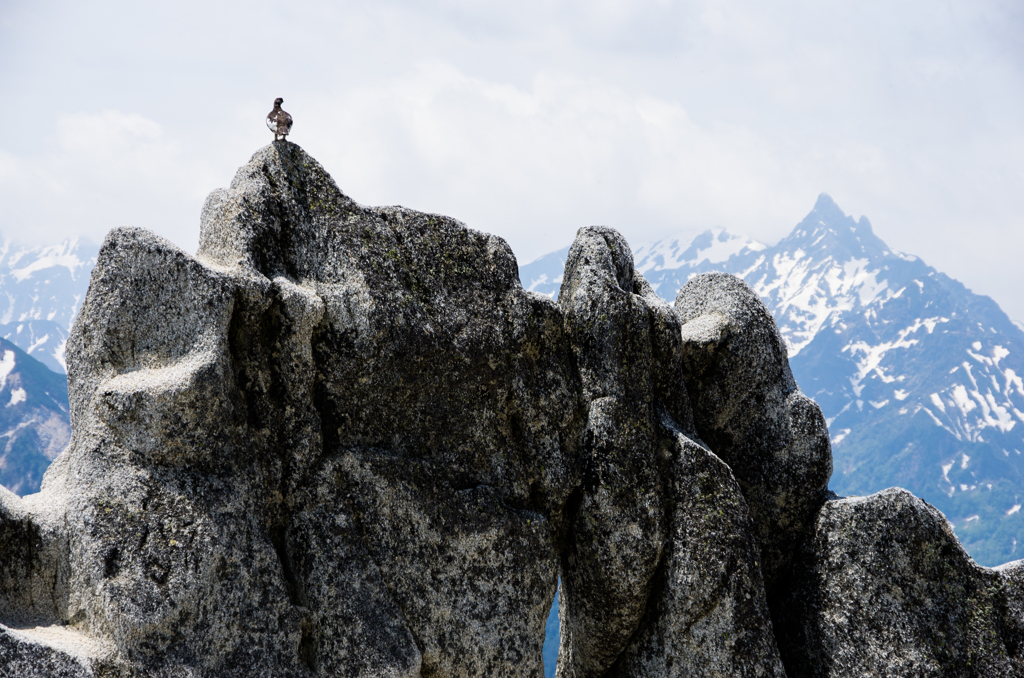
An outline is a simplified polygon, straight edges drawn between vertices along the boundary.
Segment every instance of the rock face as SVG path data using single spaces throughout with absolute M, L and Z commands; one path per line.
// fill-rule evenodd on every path
M 783 675 L 764 599 L 764 591 L 750 536 L 746 504 L 726 466 L 693 438 L 693 420 L 683 379 L 679 323 L 671 309 L 657 297 L 634 267 L 629 246 L 617 232 L 606 228 L 581 229 L 569 254 L 559 302 L 579 368 L 588 415 L 582 452 L 583 479 L 563 563 L 560 608 L 562 636 L 557 676 L 714 675 Z
M 687 387 L 694 393 L 693 410 L 698 435 L 731 467 L 749 503 L 755 535 L 761 551 L 761 567 L 771 599 L 784 582 L 796 550 L 825 497 L 832 468 L 828 431 L 819 407 L 799 391 L 789 367 L 785 345 L 773 319 L 754 291 L 739 278 L 722 272 L 696 276 L 680 289 L 674 306 L 682 324 L 682 343 Z
M 785 677 L 765 596 L 747 504 L 731 471 L 718 457 L 682 433 L 675 433 L 664 449 L 672 455 L 667 465 L 670 531 L 663 562 L 655 579 L 644 620 L 608 675 L 624 678 L 635 676 L 698 676 Z
M 656 395 L 652 375 L 656 368 L 653 360 L 651 313 L 645 301 L 635 294 L 631 251 L 620 235 L 608 228 L 581 229 L 569 255 L 559 303 L 582 380 L 583 398 L 588 407 L 582 454 L 583 479 L 571 528 L 572 536 L 566 552 L 561 602 L 563 638 L 560 648 L 560 676 L 602 676 L 625 646 L 641 618 L 664 547 L 667 532 L 664 479 L 659 467 Z
M 801 568 L 801 585 L 792 592 L 789 623 L 782 641 L 791 678 L 863 675 L 951 676 L 1024 676 L 1024 618 L 1022 614 L 1021 561 L 996 571 L 978 566 L 964 552 L 944 517 L 934 508 L 904 490 L 893 488 L 865 498 L 835 499 L 824 505 L 815 522 L 812 538 L 805 544 Z
M 57 549 L 68 580 L 49 610 L 27 603 L 16 608 L 111 641 L 126 671 L 146 674 L 184 666 L 203 675 L 540 675 L 544 621 L 558 582 L 554 543 L 564 531 L 563 507 L 578 481 L 574 459 L 582 418 L 578 379 L 555 304 L 522 291 L 507 244 L 451 220 L 401 209 L 363 209 L 341 193 L 318 164 L 293 145 L 281 143 L 257 153 L 228 190 L 213 193 L 204 210 L 200 251 L 195 258 L 143 230 L 113 230 L 101 249 L 85 304 L 68 346 L 74 440 L 48 474 L 42 496 L 67 525 Z
M 522 290 L 508 245 L 447 218 L 400 208 L 367 208 L 345 197 L 322 168 L 293 143 L 279 142 L 258 152 L 226 189 L 212 193 L 203 211 L 200 249 L 194 257 L 142 229 L 115 229 L 105 240 L 67 350 L 73 438 L 46 474 L 41 493 L 21 499 L 0 489 L 0 676 L 386 676 L 390 677 L 541 676 L 545 618 L 562 577 L 560 677 L 840 675 L 851 667 L 885 667 L 886 676 L 977 667 L 1013 673 L 1024 626 L 1024 594 L 1013 567 L 999 574 L 973 565 L 932 510 L 908 496 L 897 511 L 844 509 L 884 504 L 888 497 L 825 502 L 831 457 L 821 411 L 796 388 L 775 326 L 751 290 L 727 275 L 695 279 L 681 291 L 674 310 L 659 299 L 634 267 L 627 242 L 611 228 L 582 228 L 570 252 L 559 303 Z M 891 597 L 892 605 L 867 609 L 865 596 Z M 891 594 L 893 581 L 906 582 L 906 593 Z M 836 627 L 839 618 L 855 625 L 852 634 Z M 891 552 L 899 537 L 912 551 Z

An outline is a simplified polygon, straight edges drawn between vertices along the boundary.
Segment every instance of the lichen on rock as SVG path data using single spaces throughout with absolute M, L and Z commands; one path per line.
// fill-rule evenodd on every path
M 910 676 L 1018 676 L 1024 669 L 1020 580 L 1021 562 L 994 570 L 976 565 L 961 547 L 945 518 L 933 507 L 902 489 L 892 488 L 870 496 L 829 500 L 818 514 L 811 538 L 804 544 L 797 585 L 791 593 L 782 644 L 792 678 L 820 678 L 871 674 Z
M 800 392 L 789 366 L 786 346 L 770 313 L 754 291 L 744 281 L 725 273 L 697 275 L 679 290 L 674 307 L 682 323 L 682 342 L 686 384 L 692 395 L 696 432 L 732 469 L 749 503 L 770 603 L 785 593 L 794 555 L 825 499 L 832 470 L 831 448 L 825 420 L 818 405 Z
M 613 228 L 581 228 L 570 251 L 559 302 L 523 290 L 509 245 L 447 217 L 396 207 L 365 207 L 346 197 L 320 165 L 293 143 L 279 142 L 260 150 L 203 208 L 200 247 L 195 257 L 144 229 L 118 228 L 107 235 L 67 348 L 72 440 L 47 473 L 40 493 L 22 498 L 0 489 L 0 676 L 177 676 L 540 677 L 545 620 L 561 577 L 561 677 L 694 676 L 1013 675 L 1022 673 L 1024 583 L 1019 564 L 993 572 L 971 562 L 935 510 L 901 491 L 861 499 L 829 500 L 830 449 L 821 410 L 796 387 L 778 330 L 753 291 L 731 275 L 698 276 L 680 291 L 674 308 L 661 301 L 633 265 L 629 245 Z

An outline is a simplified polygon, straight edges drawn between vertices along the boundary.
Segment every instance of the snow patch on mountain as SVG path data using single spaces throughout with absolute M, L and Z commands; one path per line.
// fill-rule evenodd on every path
M 634 252 L 635 269 L 645 274 L 652 270 L 676 269 L 685 266 L 698 266 L 704 264 L 717 264 L 725 262 L 735 255 L 764 250 L 767 246 L 750 238 L 733 236 L 721 228 L 716 228 L 699 235 L 690 242 L 683 233 L 651 243 L 639 246 Z
M 27 392 L 21 387 L 11 390 L 11 397 L 6 406 L 9 407 L 16 405 L 27 400 Z
M 38 491 L 43 474 L 50 463 L 64 448 L 70 439 L 70 427 L 66 377 L 52 371 L 7 340 L 0 339 L 0 415 L 0 484 L 19 494 L 24 494 Z
M 831 486 L 842 494 L 866 494 L 893 485 L 902 485 L 941 508 L 978 561 L 993 565 L 1011 557 L 1024 535 L 1024 512 L 1009 510 L 1024 497 L 1024 325 L 1009 319 L 991 299 L 977 295 L 916 257 L 892 249 L 876 236 L 868 219 L 847 216 L 828 195 L 821 194 L 809 215 L 773 247 L 716 228 L 689 240 L 680 234 L 635 248 L 634 264 L 663 299 L 672 303 L 678 290 L 695 274 L 720 270 L 740 276 L 757 291 L 773 314 L 787 344 L 794 374 L 802 389 L 820 403 L 831 431 L 835 469 Z M 567 247 L 519 269 L 524 286 L 556 297 Z
M 10 341 L 56 372 L 66 372 L 64 353 L 69 330 L 85 296 L 91 271 L 96 261 L 97 248 L 76 238 L 70 238 L 56 245 L 39 247 L 21 247 L 5 240 L 0 247 L 0 337 Z

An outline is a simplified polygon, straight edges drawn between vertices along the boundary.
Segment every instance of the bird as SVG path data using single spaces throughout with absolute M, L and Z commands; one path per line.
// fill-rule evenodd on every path
M 289 134 L 293 123 L 292 116 L 282 109 L 283 98 L 277 97 L 274 102 L 274 107 L 267 117 L 267 125 L 270 130 L 274 132 L 276 142 L 279 136 L 283 139 Z

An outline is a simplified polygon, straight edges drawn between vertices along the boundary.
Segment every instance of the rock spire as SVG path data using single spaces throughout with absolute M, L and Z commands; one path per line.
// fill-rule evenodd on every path
M 47 472 L 41 492 L 22 499 L 0 488 L 0 676 L 54 676 L 541 677 L 544 623 L 561 577 L 561 678 L 669 676 L 1023 675 L 1024 595 L 1019 567 L 983 569 L 967 558 L 939 512 L 901 490 L 842 500 L 826 491 L 832 464 L 827 429 L 818 406 L 799 391 L 773 320 L 750 288 L 730 275 L 699 276 L 680 289 L 674 308 L 659 300 L 634 266 L 626 240 L 609 227 L 583 228 L 569 253 L 559 302 L 523 290 L 507 243 L 441 215 L 359 205 L 343 194 L 320 165 L 294 144 L 273 144 L 256 153 L 230 185 L 207 198 L 195 257 L 144 229 L 114 229 L 103 243 L 84 304 L 67 345 L 72 441 Z

